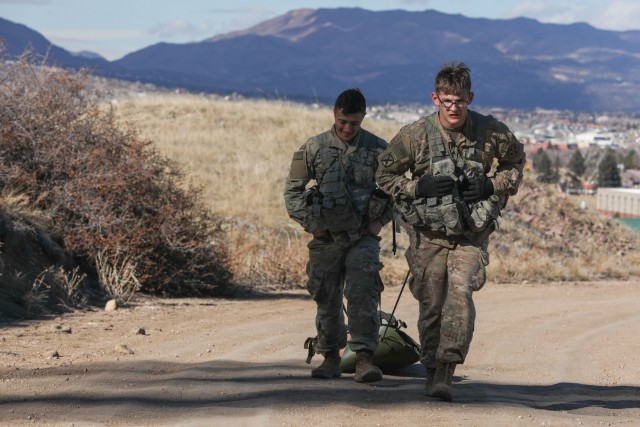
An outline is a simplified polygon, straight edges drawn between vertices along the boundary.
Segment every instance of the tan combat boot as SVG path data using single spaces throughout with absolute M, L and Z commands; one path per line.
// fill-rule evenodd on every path
M 324 361 L 317 367 L 312 370 L 311 374 L 312 378 L 330 379 L 335 378 L 339 378 L 341 375 L 341 371 L 340 366 L 341 360 L 338 349 L 324 354 Z
M 354 379 L 357 382 L 374 382 L 382 380 L 382 372 L 377 366 L 373 365 L 373 352 L 369 350 L 361 350 L 356 352 L 356 365 Z
M 433 383 L 430 389 L 427 393 L 428 395 L 448 402 L 452 401 L 453 393 L 451 386 L 452 378 L 457 364 L 437 362 L 434 376 L 433 377 Z
M 426 379 L 425 394 L 430 396 L 432 385 L 433 387 L 435 375 L 436 369 L 434 368 L 426 368 Z

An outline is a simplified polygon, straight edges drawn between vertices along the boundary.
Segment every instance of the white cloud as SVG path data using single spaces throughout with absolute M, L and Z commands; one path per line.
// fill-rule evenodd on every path
M 401 0 L 399 4 L 403 7 L 405 6 L 414 8 L 418 8 L 427 9 L 431 7 L 432 0 Z
M 155 37 L 164 38 L 168 38 L 200 36 L 208 36 L 212 31 L 212 26 L 208 22 L 204 22 L 197 24 L 192 24 L 184 20 L 174 20 L 176 21 L 167 22 L 158 24 L 149 29 L 149 33 Z
M 149 34 L 139 30 L 52 30 L 43 32 L 44 36 L 55 45 L 60 46 L 71 52 L 88 51 L 97 52 L 107 59 L 112 60 L 117 59 L 134 50 L 147 46 L 154 41 Z
M 607 2 L 603 13 L 593 17 L 593 22 L 596 27 L 612 30 L 640 30 L 640 3 L 636 0 L 615 0 Z
M 217 15 L 215 20 L 216 24 L 212 28 L 212 35 L 215 35 L 240 30 L 244 30 L 266 20 L 271 19 L 281 14 L 269 8 L 261 6 L 249 6 L 240 8 L 214 9 L 206 11 L 213 15 Z M 225 16 L 221 20 L 220 16 Z
M 147 36 L 145 33 L 139 30 L 48 30 L 45 35 L 48 38 L 57 43 L 62 42 L 87 42 L 85 41 L 96 42 L 118 40 L 123 40 L 143 37 Z
M 203 12 L 205 18 L 211 14 L 211 20 L 195 24 L 183 19 L 160 23 L 151 27 L 148 31 L 149 35 L 162 39 L 179 39 L 183 40 L 190 39 L 197 39 L 211 37 L 215 35 L 233 31 L 246 29 L 254 25 L 277 16 L 276 12 L 270 9 L 260 6 L 246 7 L 215 9 L 208 9 Z
M 583 3 L 575 2 L 540 1 L 523 1 L 512 7 L 508 13 L 509 18 L 524 16 L 530 17 L 536 19 L 541 22 L 546 23 L 566 24 L 580 22 L 588 22 L 588 13 Z
M 526 1 L 520 2 L 509 10 L 509 17 L 528 16 L 545 23 L 567 24 L 581 22 L 587 22 L 597 28 L 611 30 L 621 30 L 640 29 L 640 2 L 633 0 L 596 1 L 590 2 L 580 1 Z
M 36 5 L 46 5 L 51 4 L 51 0 L 0 0 L 0 4 L 18 4 L 23 5 L 27 4 Z

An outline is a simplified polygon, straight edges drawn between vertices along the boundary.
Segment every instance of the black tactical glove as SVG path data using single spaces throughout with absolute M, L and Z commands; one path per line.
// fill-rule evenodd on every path
M 442 175 L 435 176 L 428 174 L 426 174 L 421 176 L 416 187 L 416 196 L 425 198 L 440 197 L 444 197 L 452 194 L 455 182 L 450 176 Z
M 466 180 L 462 187 L 462 191 L 461 194 L 464 201 L 469 202 L 489 199 L 487 198 L 494 194 L 494 188 L 491 179 L 484 175 L 479 176 L 479 177 Z

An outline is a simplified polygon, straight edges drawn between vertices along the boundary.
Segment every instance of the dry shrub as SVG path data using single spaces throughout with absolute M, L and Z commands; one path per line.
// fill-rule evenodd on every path
M 0 200 L 0 317 L 16 318 L 50 313 L 60 307 L 78 307 L 82 305 L 86 296 L 77 289 L 71 296 L 65 289 L 65 278 L 60 273 L 73 270 L 73 261 L 63 249 L 61 237 L 51 233 L 52 228 L 48 219 L 41 211 L 31 209 L 27 197 L 13 193 L 2 193 Z
M 217 219 L 200 202 L 200 189 L 184 185 L 184 176 L 174 163 L 159 154 L 133 130 L 123 127 L 112 111 L 101 108 L 101 94 L 87 88 L 87 75 L 35 65 L 26 55 L 14 63 L 4 63 L 0 70 L 0 157 L 4 160 L 0 172 L 0 189 L 11 189 L 27 196 L 32 207 L 47 213 L 51 218 L 52 226 L 63 239 L 65 249 L 81 261 L 84 268 L 94 270 L 98 253 L 124 256 L 136 265 L 136 275 L 143 291 L 168 295 L 200 295 L 223 289 L 229 284 L 227 253 Z
M 79 272 L 78 266 L 68 273 L 63 266 L 51 265 L 40 272 L 31 285 L 21 297 L 22 305 L 26 311 L 27 316 L 32 316 L 42 314 L 48 314 L 61 308 L 69 309 L 78 308 L 86 308 L 88 297 L 83 288 L 86 275 Z M 27 273 L 21 271 L 17 271 L 13 281 L 24 280 Z M 8 317 L 15 316 L 16 313 L 3 313 Z
M 96 266 L 99 278 L 101 288 L 110 296 L 124 302 L 129 302 L 140 288 L 140 283 L 136 276 L 136 271 L 137 265 L 132 260 L 130 256 L 124 255 L 116 250 L 116 253 L 110 255 L 108 251 L 104 249 L 100 251 L 96 257 Z
M 306 261 L 306 245 L 296 227 L 288 226 L 277 229 L 248 222 L 236 220 L 225 224 L 225 228 L 233 255 L 229 263 L 235 280 L 246 286 L 259 287 L 264 290 L 271 289 L 288 289 L 301 287 L 306 281 L 304 265 Z
M 45 311 L 46 303 L 49 297 L 49 291 L 51 286 L 46 283 L 46 276 L 50 274 L 50 269 L 48 269 L 43 271 L 37 276 L 30 289 L 22 296 L 23 302 L 28 314 L 32 315 L 41 313 L 41 312 Z
M 640 252 L 633 248 L 640 248 L 640 234 L 630 231 L 627 227 L 612 219 L 603 217 L 592 210 L 579 208 L 579 200 L 561 193 L 556 186 L 541 184 L 525 178 L 519 193 L 510 200 L 501 220 L 501 229 L 493 234 L 490 247 L 491 261 L 488 271 L 491 279 L 500 282 L 522 282 L 617 280 L 637 279 L 640 275 Z
M 84 283 L 87 276 L 85 273 L 81 272 L 78 266 L 75 267 L 69 271 L 66 271 L 64 267 L 60 266 L 57 270 L 58 284 L 64 292 L 62 302 L 63 304 L 70 302 L 73 307 L 79 307 L 81 308 L 86 306 L 88 301 L 87 297 L 83 292 Z

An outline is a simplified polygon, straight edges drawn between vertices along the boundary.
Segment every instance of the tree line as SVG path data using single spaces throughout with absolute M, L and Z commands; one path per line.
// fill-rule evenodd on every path
M 589 156 L 585 157 L 580 149 L 573 150 L 565 166 L 562 166 L 563 162 L 562 155 L 558 152 L 552 159 L 547 150 L 539 149 L 531 160 L 538 181 L 545 183 L 558 183 L 562 185 L 563 189 L 578 190 L 583 188 L 583 183 L 587 182 L 593 187 L 622 187 L 621 170 L 635 169 L 639 166 L 636 151 L 632 149 L 625 152 L 619 152 L 611 148 L 604 149 L 590 150 Z

